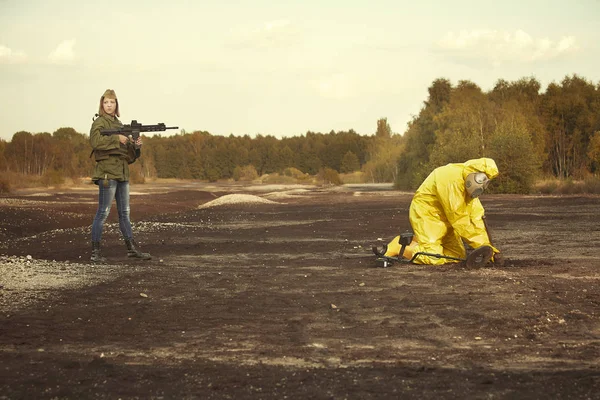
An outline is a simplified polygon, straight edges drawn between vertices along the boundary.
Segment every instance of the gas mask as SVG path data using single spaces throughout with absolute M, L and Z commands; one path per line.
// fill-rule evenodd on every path
M 472 173 L 468 175 L 465 182 L 465 186 L 468 194 L 470 198 L 476 198 L 482 194 L 485 189 L 488 185 L 490 180 L 485 173 L 481 172 L 475 172 L 477 173 Z

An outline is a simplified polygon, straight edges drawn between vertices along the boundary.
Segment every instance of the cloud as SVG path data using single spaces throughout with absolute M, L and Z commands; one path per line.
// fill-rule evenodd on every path
M 257 28 L 245 30 L 238 30 L 231 33 L 231 42 L 234 47 L 243 48 L 260 48 L 264 49 L 275 48 L 285 48 L 297 42 L 299 35 L 297 30 L 289 20 L 285 19 L 281 19 L 268 22 Z
M 463 30 L 457 33 L 449 31 L 438 43 L 438 48 L 453 57 L 490 62 L 495 65 L 511 62 L 523 62 L 527 63 L 558 58 L 562 56 L 576 52 L 579 48 L 575 37 L 571 36 L 563 37 L 558 41 L 554 41 L 547 38 L 535 38 L 522 30 L 518 30 L 513 33 L 491 30 L 475 30 L 469 31 Z
M 20 51 L 16 52 L 9 48 L 3 45 L 0 45 L 0 64 L 14 64 L 21 63 L 26 61 L 27 57 L 25 53 Z
M 320 96 L 331 99 L 343 99 L 351 97 L 354 93 L 354 86 L 350 77 L 344 73 L 337 73 L 313 81 L 313 86 L 314 88 Z
M 59 44 L 55 50 L 49 54 L 48 58 L 51 63 L 60 64 L 68 64 L 72 62 L 76 59 L 74 48 L 76 41 L 75 39 L 66 40 Z

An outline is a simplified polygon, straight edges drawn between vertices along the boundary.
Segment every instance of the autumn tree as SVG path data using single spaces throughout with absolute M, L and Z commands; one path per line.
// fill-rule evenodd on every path
M 23 174 L 27 174 L 31 172 L 29 168 L 30 164 L 29 160 L 32 158 L 33 142 L 33 136 L 30 132 L 21 131 L 14 134 L 11 140 L 6 147 L 6 157 L 10 171 L 17 172 Z
M 588 147 L 588 153 L 587 155 L 590 160 L 590 165 L 591 167 L 589 171 L 597 175 L 600 170 L 600 131 L 596 131 L 590 140 Z
M 600 99 L 597 87 L 576 75 L 565 77 L 561 84 L 551 83 L 543 96 L 542 103 L 542 111 L 547 131 L 546 148 L 548 155 L 548 162 L 547 167 L 556 177 L 563 178 L 575 176 L 581 176 L 581 172 L 589 165 L 588 150 L 590 139 L 598 128 L 600 113 Z
M 436 115 L 440 113 L 445 105 L 449 102 L 452 90 L 452 86 L 449 80 L 445 79 L 436 79 L 428 89 L 429 95 L 418 115 L 414 117 L 409 123 L 407 131 L 404 135 L 405 147 L 398 160 L 398 165 L 397 176 L 395 180 L 395 187 L 406 190 L 417 188 L 430 171 L 430 158 L 431 150 L 435 143 L 438 126 L 435 120 Z
M 377 121 L 377 130 L 374 136 L 368 145 L 368 161 L 363 165 L 362 169 L 367 179 L 371 182 L 395 182 L 398 174 L 398 160 L 404 149 L 404 141 L 402 136 L 392 134 L 391 128 L 386 119 L 383 118 Z
M 449 163 L 465 162 L 466 160 L 483 157 L 488 153 L 487 148 L 493 127 L 492 110 L 490 103 L 485 93 L 476 85 L 469 81 L 460 81 L 458 85 L 452 92 L 448 102 L 434 119 L 437 125 L 436 138 L 430 157 L 430 169 Z
M 74 129 L 69 127 L 65 127 L 57 129 L 52 135 L 52 141 L 51 146 L 53 154 L 53 163 L 52 168 L 57 171 L 61 171 L 64 176 L 75 178 L 87 175 L 90 171 L 90 159 L 91 147 L 86 137 L 78 132 Z
M 32 163 L 30 170 L 32 174 L 39 175 L 44 175 L 51 169 L 54 163 L 56 155 L 53 150 L 52 142 L 52 137 L 50 133 L 44 132 L 33 135 L 33 147 L 31 163 Z
M 538 161 L 545 164 L 547 157 L 545 148 L 546 132 L 541 113 L 541 103 L 542 97 L 540 93 L 541 85 L 534 77 L 529 78 L 523 78 L 513 82 L 509 82 L 501 79 L 496 84 L 494 88 L 489 94 L 489 99 L 494 105 L 494 121 L 495 129 L 503 121 L 514 124 L 519 120 L 524 130 L 530 138 L 533 147 L 532 152 Z
M 387 118 L 382 118 L 377 121 L 376 139 L 377 138 L 384 139 L 388 139 L 391 137 L 392 133 L 391 127 L 387 121 Z

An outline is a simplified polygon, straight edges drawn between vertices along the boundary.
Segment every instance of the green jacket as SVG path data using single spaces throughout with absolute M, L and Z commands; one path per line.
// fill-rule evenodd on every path
M 140 153 L 130 141 L 125 145 L 120 143 L 118 135 L 102 135 L 100 131 L 104 129 L 116 129 L 122 127 L 122 123 L 115 117 L 105 114 L 96 118 L 93 122 L 90 132 L 90 143 L 92 147 L 96 162 L 92 179 L 94 183 L 98 184 L 98 180 L 103 179 L 111 179 L 121 181 L 129 181 L 129 164 L 135 162 Z

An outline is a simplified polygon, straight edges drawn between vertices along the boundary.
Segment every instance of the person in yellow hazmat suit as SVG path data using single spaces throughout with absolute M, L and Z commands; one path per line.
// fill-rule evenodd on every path
M 484 221 L 484 209 L 478 197 L 483 193 L 489 182 L 497 176 L 499 172 L 494 160 L 490 158 L 479 158 L 460 163 L 454 163 L 436 168 L 424 181 L 415 193 L 410 206 L 409 218 L 414 234 L 412 243 L 406 247 L 401 257 L 411 259 L 415 253 L 421 252 L 465 259 L 466 251 L 463 241 L 474 249 L 484 246 L 491 246 L 494 256 L 500 252 L 492 245 Z M 419 264 L 441 265 L 450 262 L 458 262 L 459 260 L 423 255 L 418 255 L 412 262 Z M 398 236 L 388 244 L 384 255 L 388 257 L 398 256 L 401 248 Z

